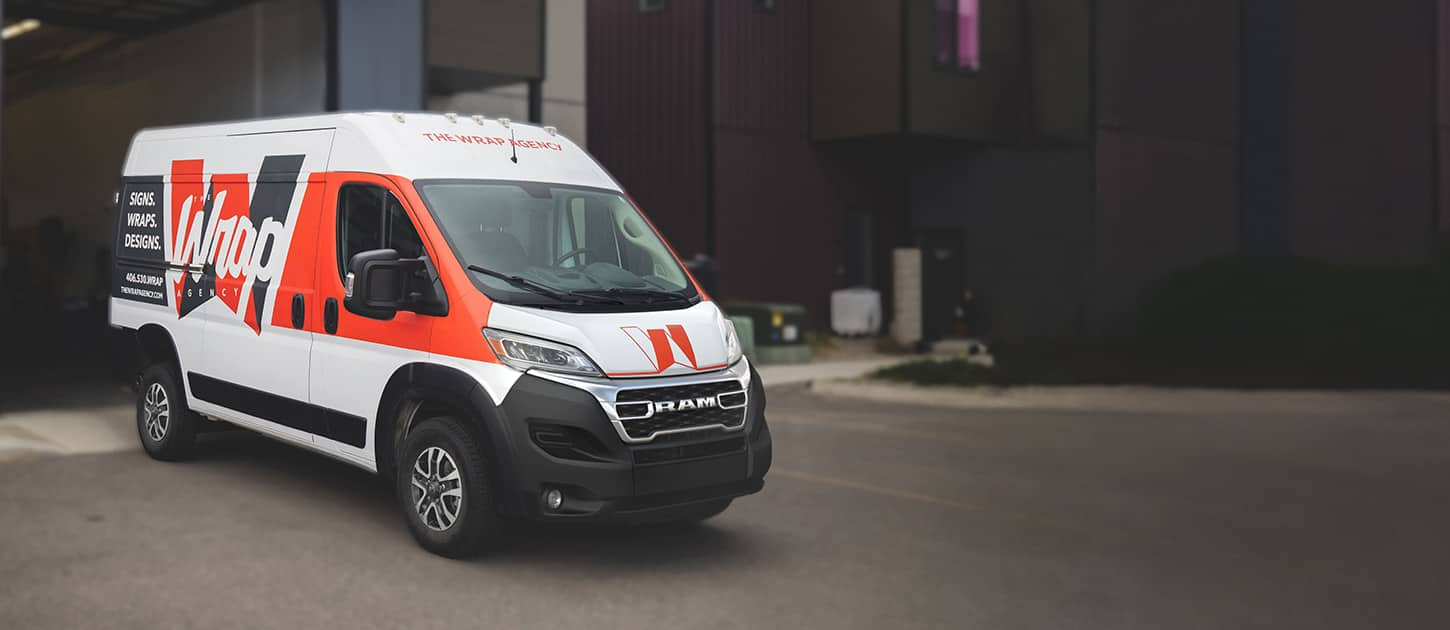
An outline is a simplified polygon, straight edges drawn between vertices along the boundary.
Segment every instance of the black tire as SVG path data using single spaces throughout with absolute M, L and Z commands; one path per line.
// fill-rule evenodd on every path
M 136 405 L 138 435 L 144 450 L 154 459 L 165 461 L 177 461 L 190 457 L 195 451 L 197 429 L 201 421 L 200 417 L 189 409 L 184 391 L 171 365 L 157 363 L 149 366 L 142 371 Z M 165 412 L 164 421 L 157 421 L 153 427 L 151 412 L 159 416 L 161 411 Z M 157 403 L 164 402 L 164 409 Z
M 500 525 L 481 444 L 459 419 L 445 416 L 427 419 L 416 425 L 405 438 L 396 461 L 396 495 L 406 523 L 418 544 L 428 551 L 448 558 L 468 558 L 483 552 L 499 538 Z M 439 463 L 436 470 L 428 470 L 427 463 L 420 466 L 428 473 L 447 478 L 455 469 L 462 487 L 457 486 L 459 502 L 448 496 L 433 497 L 422 487 L 415 494 L 414 479 L 422 454 L 434 448 L 442 450 L 453 464 Z M 447 517 L 442 513 L 448 508 L 455 508 L 453 521 L 444 523 Z M 444 480 L 437 486 L 444 491 L 457 487 Z M 428 506 L 431 502 L 436 506 L 430 511 Z

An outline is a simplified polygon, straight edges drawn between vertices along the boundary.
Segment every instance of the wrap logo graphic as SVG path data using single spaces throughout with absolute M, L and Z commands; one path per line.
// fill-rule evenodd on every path
M 675 365 L 683 365 L 695 370 L 702 369 L 697 364 L 694 348 L 683 326 L 678 324 L 670 324 L 661 329 L 655 328 L 647 329 L 636 326 L 626 326 L 620 328 L 638 347 L 654 368 L 655 374 Z
M 254 190 L 247 174 L 215 174 L 205 181 L 203 160 L 173 160 L 168 261 L 201 269 L 185 273 L 171 287 L 179 318 L 184 317 L 215 296 L 234 312 L 242 315 L 247 326 L 260 335 L 270 283 L 281 276 L 289 246 L 291 208 L 304 155 L 265 156 Z

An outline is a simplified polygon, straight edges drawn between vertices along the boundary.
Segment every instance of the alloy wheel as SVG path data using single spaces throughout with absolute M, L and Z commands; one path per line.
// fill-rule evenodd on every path
M 446 531 L 458 520 L 463 502 L 462 481 L 459 469 L 453 457 L 444 449 L 434 446 L 424 449 L 416 459 L 411 474 L 412 501 L 415 511 L 425 525 L 435 531 Z
M 170 425 L 169 402 L 165 389 L 160 383 L 151 383 L 143 400 L 143 423 L 147 436 L 154 442 L 159 443 L 163 440 Z

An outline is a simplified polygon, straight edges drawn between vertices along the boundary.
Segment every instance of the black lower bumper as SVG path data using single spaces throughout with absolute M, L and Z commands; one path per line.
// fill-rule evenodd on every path
M 501 513 L 508 516 L 553 520 L 655 520 L 759 491 L 772 460 L 771 438 L 765 416 L 765 396 L 757 375 L 752 374 L 745 424 L 739 431 L 705 430 L 661 436 L 648 444 L 630 445 L 621 440 L 599 402 L 588 392 L 531 375 L 522 376 L 493 415 L 490 431 L 496 455 L 495 486 Z M 544 494 L 555 489 L 563 495 L 563 504 L 552 510 L 545 505 Z

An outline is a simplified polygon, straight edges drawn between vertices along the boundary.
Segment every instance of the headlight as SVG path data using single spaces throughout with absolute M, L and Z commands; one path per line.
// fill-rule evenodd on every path
M 481 331 L 495 353 L 505 364 L 520 370 L 534 369 L 588 376 L 603 376 L 602 371 L 581 351 L 571 346 L 522 335 L 484 327 Z
M 733 321 L 722 316 L 721 321 L 721 326 L 727 352 L 727 365 L 733 365 L 739 361 L 743 355 L 742 347 Z

